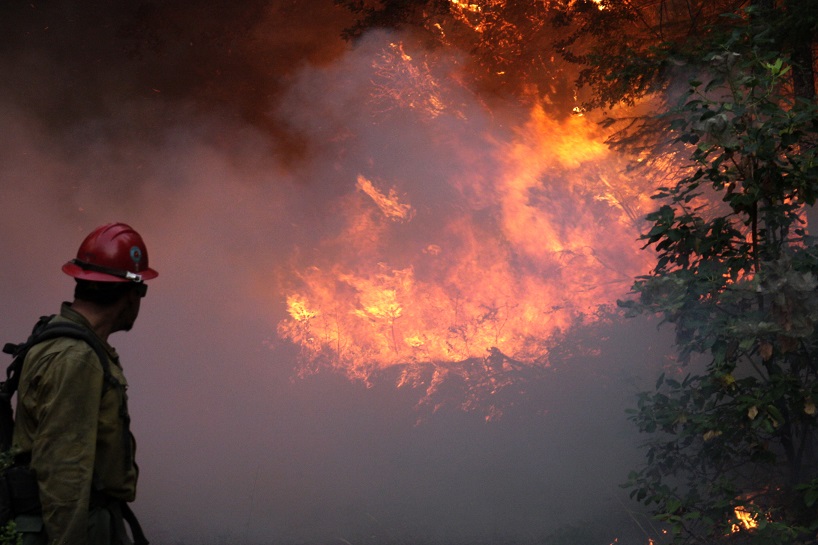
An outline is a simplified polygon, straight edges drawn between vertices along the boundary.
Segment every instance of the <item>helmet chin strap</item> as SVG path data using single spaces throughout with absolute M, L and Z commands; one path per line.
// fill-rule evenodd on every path
M 107 267 L 87 262 L 77 259 L 72 259 L 70 262 L 78 266 L 84 270 L 99 272 L 117 277 L 126 279 L 138 283 L 143 283 L 142 275 L 128 271 Z

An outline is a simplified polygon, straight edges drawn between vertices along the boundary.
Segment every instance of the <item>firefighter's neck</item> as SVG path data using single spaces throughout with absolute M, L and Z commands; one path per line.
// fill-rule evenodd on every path
M 114 304 L 104 306 L 91 302 L 80 299 L 75 299 L 72 304 L 72 309 L 82 315 L 90 324 L 93 331 L 102 339 L 106 341 L 112 333 L 126 329 L 122 318 L 129 303 L 127 297 L 123 297 Z

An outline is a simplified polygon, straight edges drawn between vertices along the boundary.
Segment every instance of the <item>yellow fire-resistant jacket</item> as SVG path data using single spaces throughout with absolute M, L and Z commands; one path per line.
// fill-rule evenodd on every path
M 32 467 L 36 472 L 43 511 L 43 520 L 49 543 L 64 545 L 85 545 L 88 540 L 89 501 L 93 488 L 96 497 L 100 495 L 117 500 L 134 501 L 138 470 L 133 458 L 135 444 L 128 428 L 126 382 L 116 351 L 102 340 L 108 352 L 110 373 L 120 385 L 104 385 L 102 365 L 92 347 L 83 341 L 71 338 L 59 338 L 40 343 L 31 349 L 25 361 L 19 384 L 13 446 L 17 453 L 30 453 Z M 55 320 L 76 322 L 90 329 L 88 321 L 65 302 Z

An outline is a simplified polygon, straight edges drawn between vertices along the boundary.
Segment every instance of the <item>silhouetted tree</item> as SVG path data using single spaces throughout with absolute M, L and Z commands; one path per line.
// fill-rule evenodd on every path
M 724 14 L 691 49 L 677 48 L 675 60 L 691 78 L 681 92 L 670 94 L 676 105 L 654 118 L 664 121 L 667 134 L 688 154 L 676 182 L 658 190 L 659 208 L 648 216 L 653 226 L 643 239 L 658 254 L 655 269 L 634 284 L 638 299 L 621 304 L 635 312 L 658 313 L 675 327 L 680 366 L 659 377 L 654 391 L 642 393 L 631 418 L 648 437 L 646 465 L 629 476 L 633 497 L 647 504 L 655 515 L 670 525 L 675 542 L 712 542 L 739 530 L 729 539 L 745 543 L 813 543 L 818 523 L 814 508 L 818 497 L 818 465 L 816 437 L 818 388 L 818 248 L 804 227 L 805 210 L 814 204 L 818 181 L 818 110 L 804 76 L 811 71 L 798 63 L 804 54 L 785 31 L 795 15 L 809 19 L 814 33 L 817 12 L 811 3 L 790 1 L 784 5 L 750 5 L 746 9 Z M 753 529 L 743 528 L 738 516 L 746 513 L 752 520 Z

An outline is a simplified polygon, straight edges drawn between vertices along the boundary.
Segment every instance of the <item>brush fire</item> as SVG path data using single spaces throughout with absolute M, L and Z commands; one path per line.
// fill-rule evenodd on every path
M 457 172 L 440 172 L 434 182 L 441 200 L 432 204 L 414 192 L 431 182 L 381 175 L 378 157 L 371 157 L 371 168 L 349 178 L 349 188 L 339 206 L 339 235 L 326 239 L 294 269 L 295 282 L 287 295 L 288 317 L 278 325 L 279 335 L 301 347 L 304 373 L 328 366 L 364 383 L 380 370 L 401 368 L 399 385 L 423 386 L 431 391 L 449 375 L 475 384 L 512 367 L 543 368 L 549 363 L 549 339 L 579 323 L 593 321 L 598 311 L 626 293 L 634 276 L 645 272 L 649 262 L 637 242 L 650 191 L 621 176 L 623 165 L 603 144 L 604 135 L 588 118 L 570 115 L 556 121 L 541 104 L 533 106 L 522 124 L 506 132 L 485 124 L 492 115 L 485 107 L 468 111 L 463 102 L 457 64 L 439 69 L 431 53 L 411 50 L 405 43 L 391 43 L 372 61 L 369 96 L 375 110 L 408 117 L 452 157 L 476 157 Z

